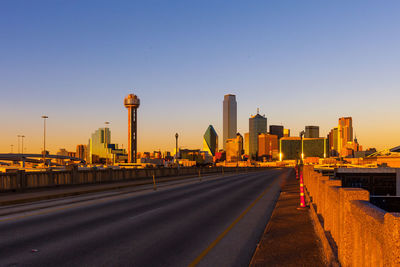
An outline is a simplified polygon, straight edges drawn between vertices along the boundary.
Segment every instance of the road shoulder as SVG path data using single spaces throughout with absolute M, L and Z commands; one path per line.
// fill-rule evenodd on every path
M 250 266 L 254 267 L 267 266 L 326 266 L 321 244 L 315 232 L 310 214 L 308 209 L 302 210 L 296 209 L 299 205 L 299 182 L 295 177 L 293 173 L 288 178 L 283 187 L 275 208 L 268 224 L 253 256 Z

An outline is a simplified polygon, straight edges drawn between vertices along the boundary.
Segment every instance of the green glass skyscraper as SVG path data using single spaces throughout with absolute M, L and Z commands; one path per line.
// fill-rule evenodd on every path
M 93 163 L 93 155 L 95 155 L 99 157 L 99 158 L 110 159 L 112 158 L 111 149 L 109 148 L 111 137 L 111 133 L 109 129 L 110 128 L 100 128 L 94 132 L 89 140 L 89 146 L 88 144 L 89 150 L 89 163 Z
M 210 155 L 215 156 L 215 154 L 218 150 L 218 136 L 215 130 L 211 124 L 207 129 L 203 137 L 203 150 L 209 152 Z

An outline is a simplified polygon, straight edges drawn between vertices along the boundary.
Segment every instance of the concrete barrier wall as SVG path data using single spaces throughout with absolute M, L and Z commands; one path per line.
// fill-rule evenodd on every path
M 337 247 L 337 253 L 341 266 L 400 266 L 400 213 L 389 213 L 369 203 L 369 192 L 363 189 L 357 188 L 342 188 L 340 180 L 332 180 L 315 171 L 313 166 L 304 166 L 303 174 L 305 187 L 311 202 L 322 219 L 321 223 L 324 229 L 332 238 Z
M 21 190 L 31 188 L 36 188 L 69 185 L 101 183 L 122 181 L 151 178 L 153 174 L 157 177 L 180 176 L 195 175 L 202 174 L 200 175 L 216 173 L 229 173 L 241 171 L 255 171 L 269 168 L 251 167 L 215 167 L 203 168 L 192 167 L 188 168 L 156 168 L 136 169 L 124 168 L 116 169 L 110 168 L 100 169 L 94 168 L 86 170 L 78 170 L 76 167 L 69 170 L 57 171 L 28 172 L 20 171 L 9 173 L 0 173 L 0 192 L 15 190 Z

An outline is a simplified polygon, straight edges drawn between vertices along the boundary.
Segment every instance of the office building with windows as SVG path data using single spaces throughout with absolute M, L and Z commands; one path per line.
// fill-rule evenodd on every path
M 319 126 L 305 126 L 305 133 L 304 137 L 307 138 L 319 138 Z
M 237 134 L 237 107 L 236 96 L 231 94 L 228 94 L 224 96 L 223 105 L 223 147 L 225 150 L 226 146 L 226 140 L 231 138 L 235 138 L 236 132 Z
M 240 161 L 243 153 L 243 138 L 241 134 L 237 133 L 236 138 L 227 139 L 226 144 L 226 160 L 229 162 Z
M 255 159 L 257 158 L 258 150 L 258 135 L 263 133 L 267 133 L 267 119 L 266 117 L 259 114 L 250 117 L 249 122 L 249 158 L 251 159 Z
M 279 139 L 283 137 L 284 135 L 284 127 L 280 125 L 270 125 L 269 128 L 269 133 L 272 135 L 276 135 L 278 138 Z

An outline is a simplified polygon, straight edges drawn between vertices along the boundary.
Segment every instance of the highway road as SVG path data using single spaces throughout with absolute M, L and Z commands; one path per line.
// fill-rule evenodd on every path
M 82 196 L 8 207 L 0 209 L 0 266 L 230 266 L 248 266 L 255 249 L 273 209 L 280 190 L 281 184 L 291 170 L 285 169 L 274 169 L 266 171 L 220 176 L 191 179 L 184 183 L 174 183 L 166 184 L 154 191 L 150 188 L 105 192 Z

